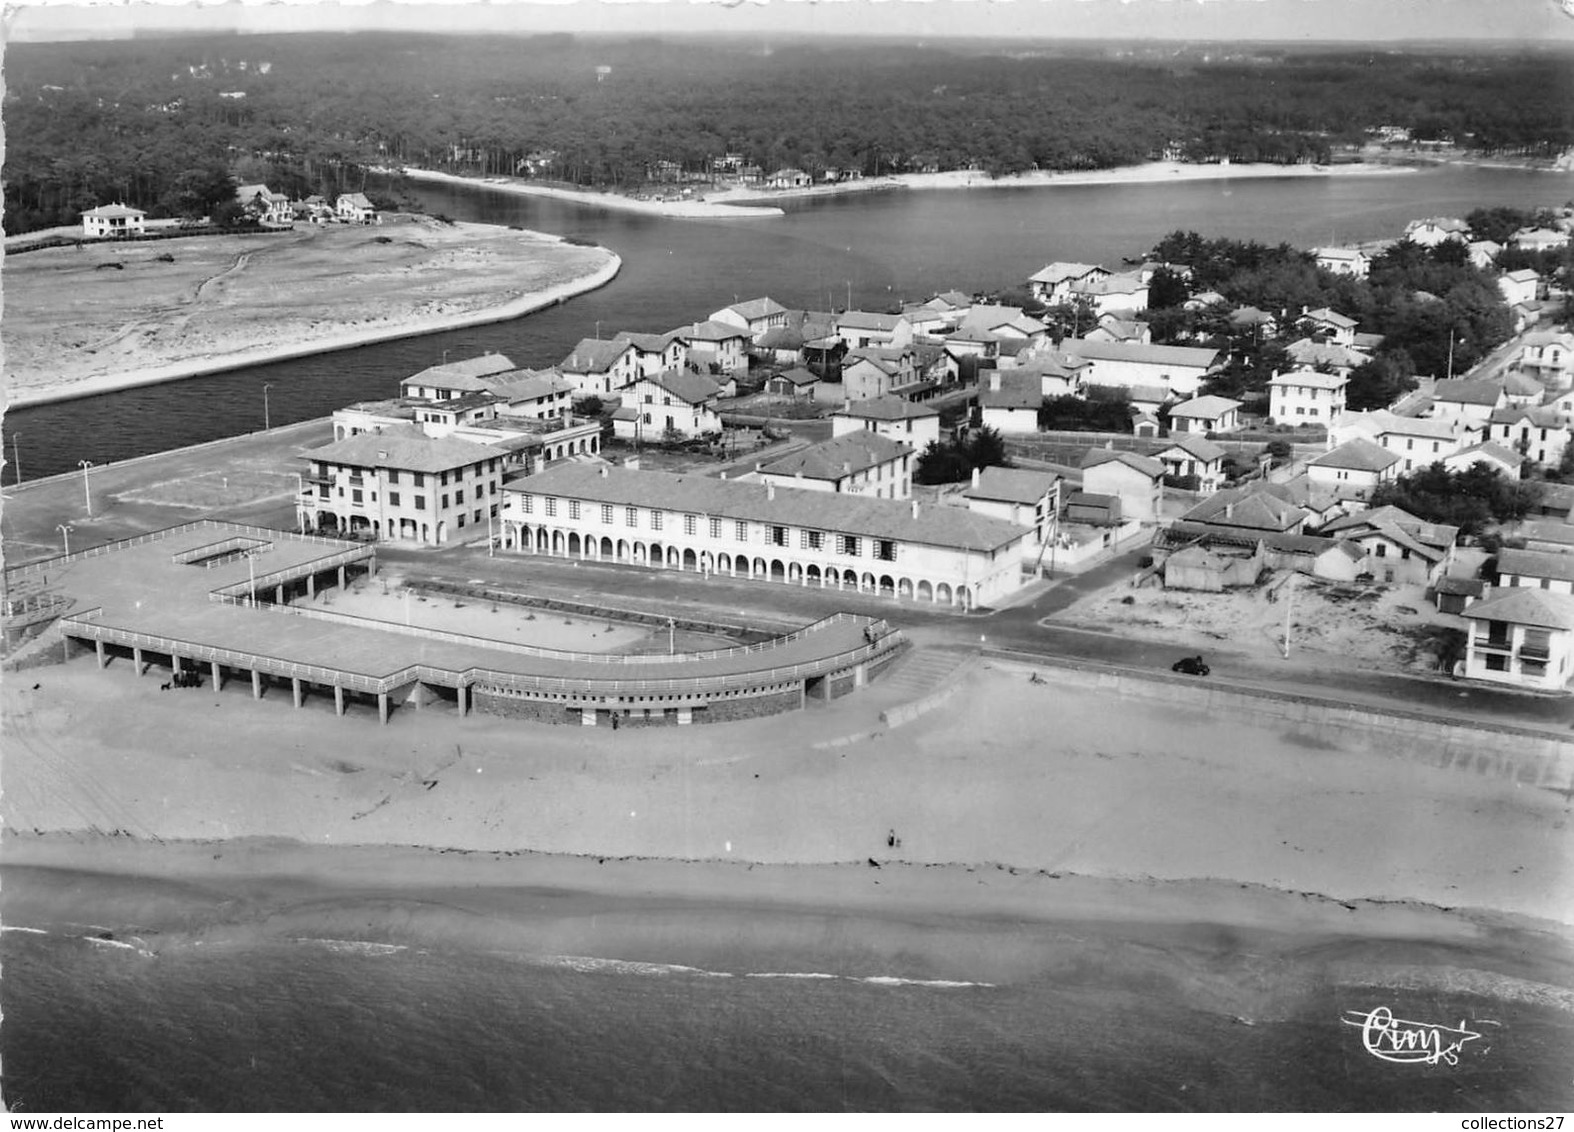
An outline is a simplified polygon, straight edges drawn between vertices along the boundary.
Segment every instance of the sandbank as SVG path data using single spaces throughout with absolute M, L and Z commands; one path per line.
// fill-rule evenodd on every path
M 98 244 L 85 250 L 51 249 L 7 258 L 4 326 L 9 406 L 15 407 L 70 399 L 464 327 L 514 319 L 605 285 L 617 275 L 622 261 L 608 249 L 570 245 L 557 236 L 476 224 L 448 224 L 402 216 L 377 227 L 339 227 L 257 238 L 202 236 L 160 243 Z M 174 274 L 216 252 L 199 240 L 223 249 L 224 268 L 201 279 Z M 135 279 L 138 289 L 128 297 L 105 288 Z M 176 266 L 167 267 L 155 256 L 174 255 Z M 99 271 L 100 264 L 121 264 L 120 271 Z
M 678 219 L 758 219 L 784 215 L 781 209 L 760 206 L 742 207 L 721 201 L 717 194 L 711 194 L 704 200 L 673 201 L 640 199 L 622 193 L 575 190 L 513 178 L 481 178 L 461 176 L 406 166 L 398 172 L 411 179 L 458 185 L 517 195 L 544 197 L 592 207 Z

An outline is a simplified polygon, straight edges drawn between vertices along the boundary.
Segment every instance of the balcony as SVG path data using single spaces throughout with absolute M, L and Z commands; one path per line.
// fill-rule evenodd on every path
M 1518 651 L 1518 655 L 1521 661 L 1537 662 L 1545 664 L 1550 660 L 1551 647 L 1547 644 L 1527 643 L 1521 645 Z
M 1513 652 L 1513 647 L 1511 639 L 1506 637 L 1501 638 L 1484 636 L 1476 636 L 1471 639 L 1470 646 L 1477 651 L 1508 654 Z

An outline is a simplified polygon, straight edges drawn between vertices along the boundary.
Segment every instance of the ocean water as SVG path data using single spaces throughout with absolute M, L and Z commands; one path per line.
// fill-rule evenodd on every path
M 760 970 L 742 953 L 726 964 L 704 967 L 302 937 L 164 945 L 132 938 L 95 939 L 103 925 L 51 925 L 47 935 L 9 928 L 0 941 L 4 1102 L 14 1111 L 872 1111 L 1557 1110 L 1569 1107 L 1574 1024 L 1565 1007 L 1455 993 L 1384 991 L 1338 984 L 1326 977 L 1330 962 L 1406 958 L 1459 962 L 1463 957 L 1426 944 L 1342 943 L 1288 951 L 1277 941 L 1199 926 L 1145 934 L 1063 925 L 1033 942 L 1055 958 L 1032 976 L 999 982 L 903 976 L 903 955 L 850 954 L 826 971 L 786 963 Z M 1465 1051 L 1457 1065 L 1397 1065 L 1372 1058 L 1340 1014 L 1387 1003 L 1400 1016 L 1448 1024 L 1465 1019 L 1488 1036 Z M 1246 1018 L 1222 1003 L 1247 985 L 1264 1017 Z

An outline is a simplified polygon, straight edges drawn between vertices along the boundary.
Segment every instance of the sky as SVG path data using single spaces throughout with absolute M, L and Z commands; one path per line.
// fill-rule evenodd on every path
M 768 34 L 954 36 L 1308 41 L 1497 40 L 1574 44 L 1574 1 L 1552 0 L 438 0 L 335 3 L 330 0 L 207 3 L 113 0 L 5 0 L 6 39 L 28 41 L 128 35 L 166 30 L 242 30 L 259 32 L 384 29 L 410 30 L 616 33 L 620 34 L 706 32 Z

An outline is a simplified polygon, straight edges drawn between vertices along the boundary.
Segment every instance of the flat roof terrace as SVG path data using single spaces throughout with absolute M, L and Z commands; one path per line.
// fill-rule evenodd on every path
M 670 656 L 632 656 L 564 652 L 364 618 L 286 602 L 304 584 L 309 594 L 325 572 L 343 582 L 347 568 L 375 568 L 375 549 L 369 545 L 207 520 L 8 571 L 8 583 L 64 597 L 61 631 L 69 638 L 96 640 L 103 664 L 108 645 L 215 665 L 251 670 L 260 695 L 259 675 L 302 681 L 383 696 L 420 684 L 457 689 L 462 712 L 467 688 L 479 682 L 491 693 L 605 708 L 648 702 L 651 696 L 702 707 L 717 695 L 736 695 L 848 671 L 900 648 L 902 635 L 874 618 L 841 613 L 762 644 Z

